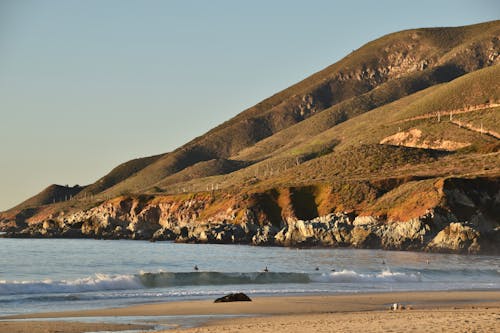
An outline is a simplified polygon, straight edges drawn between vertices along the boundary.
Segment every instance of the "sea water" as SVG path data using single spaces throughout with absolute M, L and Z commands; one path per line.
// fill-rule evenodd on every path
M 251 297 L 257 295 L 286 295 L 299 294 L 428 290 L 451 290 L 500 289 L 500 256 L 456 255 L 374 250 L 340 249 L 304 249 L 234 245 L 186 244 L 121 240 L 59 239 L 0 239 L 0 315 L 123 306 L 141 303 L 161 302 L 188 299 L 214 299 L 230 292 L 245 292 Z

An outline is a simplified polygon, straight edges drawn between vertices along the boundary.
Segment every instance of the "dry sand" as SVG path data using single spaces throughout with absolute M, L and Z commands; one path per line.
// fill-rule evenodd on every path
M 298 333 L 313 332 L 377 333 L 400 332 L 454 332 L 500 332 L 500 313 L 499 308 L 481 308 L 469 309 L 462 309 L 416 310 L 396 312 L 380 311 L 299 315 L 277 316 L 261 318 L 250 318 L 238 319 L 217 323 L 210 323 L 203 327 L 184 330 L 164 331 L 171 333 L 175 332 L 192 333 L 239 332 L 243 333 L 268 332 Z
M 500 332 L 500 291 L 462 291 L 458 292 L 413 292 L 314 296 L 256 297 L 253 302 L 221 303 L 216 304 L 211 301 L 189 301 L 140 305 L 121 308 L 36 314 L 7 317 L 1 319 L 85 317 L 128 316 L 171 316 L 194 315 L 252 315 L 252 318 L 235 318 L 206 322 L 200 327 L 185 329 L 182 332 L 360 332 Z M 44 329 L 34 330 L 44 322 L 25 322 L 1 321 L 0 332 L 79 332 L 103 330 L 118 330 L 122 328 L 100 327 L 85 327 L 85 322 L 78 331 L 78 323 L 71 322 L 72 330 L 66 330 L 68 323 L 47 322 Z M 388 311 L 389 305 L 396 302 L 411 306 L 412 310 Z

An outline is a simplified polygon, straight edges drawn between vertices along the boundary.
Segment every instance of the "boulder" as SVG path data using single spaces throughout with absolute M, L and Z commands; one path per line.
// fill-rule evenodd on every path
M 275 236 L 278 231 L 274 226 L 270 225 L 265 225 L 263 226 L 258 228 L 255 234 L 252 238 L 252 243 L 255 245 L 273 245 Z
M 358 216 L 354 219 L 353 224 L 355 226 L 356 226 L 375 225 L 379 223 L 378 219 L 373 216 Z
M 216 299 L 213 303 L 230 302 L 248 301 L 252 301 L 246 294 L 242 293 L 231 293 L 229 294 L 224 296 Z
M 61 232 L 60 236 L 66 238 L 81 238 L 82 236 L 82 234 L 81 229 L 70 228 L 66 227 Z
M 380 238 L 376 233 L 374 229 L 366 226 L 357 226 L 352 229 L 351 234 L 351 246 L 358 248 L 380 248 L 381 242 Z
M 427 246 L 427 250 L 438 252 L 448 252 L 471 253 L 478 253 L 480 249 L 480 240 L 481 234 L 476 230 L 469 226 L 457 222 L 455 223 L 451 223 L 436 235 Z
M 417 218 L 402 222 L 392 222 L 382 226 L 378 230 L 382 242 L 382 246 L 384 249 L 407 250 L 420 249 L 437 234 L 431 230 L 431 226 L 426 223 L 425 217 L 422 218 Z

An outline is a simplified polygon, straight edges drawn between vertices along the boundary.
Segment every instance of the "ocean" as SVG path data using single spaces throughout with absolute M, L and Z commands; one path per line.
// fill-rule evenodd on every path
M 350 249 L 304 249 L 239 245 L 185 244 L 121 240 L 61 239 L 11 239 L 1 238 L 0 243 L 0 315 L 124 306 L 134 304 L 192 299 L 214 299 L 230 292 L 245 292 L 251 297 L 257 295 L 284 295 L 330 293 L 353 293 L 395 291 L 436 290 L 471 290 L 500 289 L 500 257 Z

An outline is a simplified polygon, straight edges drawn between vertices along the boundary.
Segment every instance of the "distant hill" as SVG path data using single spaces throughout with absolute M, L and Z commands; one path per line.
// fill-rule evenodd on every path
M 72 199 L 86 187 L 75 185 L 71 187 L 67 185 L 65 186 L 53 184 L 46 188 L 36 195 L 30 198 L 13 208 L 13 210 L 35 207 L 67 201 Z

